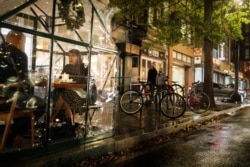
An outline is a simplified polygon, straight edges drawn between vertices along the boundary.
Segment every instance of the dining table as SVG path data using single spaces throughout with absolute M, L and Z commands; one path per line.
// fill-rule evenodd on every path
M 54 83 L 52 84 L 54 88 L 87 88 L 87 84 L 80 83 L 68 82 L 56 82 L 58 83 Z

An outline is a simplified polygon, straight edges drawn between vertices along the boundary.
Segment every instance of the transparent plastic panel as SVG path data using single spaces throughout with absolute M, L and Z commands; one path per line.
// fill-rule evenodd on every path
M 20 1 L 14 0 L 7 0 L 9 1 L 5 0 L 1 0 L 0 2 L 1 8 L 0 12 L 0 16 L 2 16 L 7 13 L 16 8 L 21 6 L 22 5 L 28 2 L 30 0 L 18 0 Z
M 11 95 L 12 90 L 12 86 L 17 87 L 18 95 L 17 94 L 18 103 L 16 103 L 15 109 L 14 113 L 19 112 L 21 113 L 24 112 L 23 116 L 20 114 L 21 117 L 17 119 L 13 118 L 12 121 L 13 127 L 11 127 L 11 131 L 22 134 L 19 139 L 23 141 L 19 146 L 21 149 L 26 148 L 31 148 L 41 144 L 45 137 L 44 132 L 44 125 L 47 105 L 48 77 L 48 72 L 43 70 L 41 65 L 38 63 L 36 63 L 36 53 L 38 56 L 38 47 L 36 39 L 37 36 L 31 34 L 14 31 L 11 31 L 11 29 L 1 28 L 1 32 L 5 40 L 2 40 L 0 50 L 6 53 L 10 53 L 4 58 L 1 54 L 0 65 L 1 76 L 0 83 L 2 85 L 6 85 L 6 86 L 10 92 L 6 93 L 6 95 Z M 11 146 L 6 147 L 6 150 L 16 148 L 15 141 L 10 140 L 6 142 Z M 21 71 L 24 71 L 25 75 L 24 80 L 19 80 Z M 8 41 L 6 38 L 8 33 L 9 35 Z M 31 126 L 30 121 L 34 121 Z M 3 43 L 3 41 L 10 42 L 8 43 Z M 24 47 L 19 47 L 23 45 L 20 43 L 23 43 Z M 22 38 L 18 38 L 18 36 L 22 36 Z M 50 52 L 47 48 L 46 52 Z M 10 64 L 8 60 L 12 60 Z M 5 110 L 9 110 L 8 106 Z M 0 134 L 3 134 L 1 129 Z M 19 116 L 14 114 L 17 118 Z M 35 129 L 30 129 L 33 127 Z M 28 123 L 28 126 L 25 124 Z M 24 137 L 29 136 L 26 138 Z
M 116 46 L 114 42 L 110 33 L 111 31 L 111 14 L 112 12 L 107 10 L 103 10 L 103 11 L 98 10 L 94 12 L 93 31 L 92 41 L 93 45 L 98 47 L 110 49 L 116 49 Z
M 104 135 L 113 132 L 113 116 L 114 104 L 113 100 L 116 94 L 115 89 L 116 54 L 115 54 L 95 49 L 90 52 L 85 47 L 73 45 L 71 46 L 68 45 L 65 53 L 58 51 L 53 53 L 52 84 L 52 99 L 51 117 L 54 119 L 50 122 L 51 132 L 51 139 L 55 141 L 66 138 L 81 138 L 98 135 Z M 86 68 L 90 69 L 89 74 L 87 77 L 87 88 L 75 82 L 64 83 L 63 78 L 65 74 L 69 74 L 69 79 L 72 73 L 61 73 L 65 65 L 69 64 L 69 58 L 68 53 L 70 49 L 75 49 L 80 50 L 82 62 Z M 66 89 L 68 89 L 66 93 L 70 91 L 77 92 L 80 97 L 81 95 L 80 104 L 77 99 L 73 105 L 72 104 L 71 99 L 66 100 L 69 105 L 68 108 L 64 106 L 58 111 L 58 101 L 56 96 L 62 92 L 61 89 Z M 70 133 L 65 133 L 65 135 L 58 134 L 62 128 L 72 128 Z M 67 118 L 68 113 L 72 114 L 71 119 Z M 74 98 L 73 96 L 67 95 L 66 97 Z M 61 41 L 61 45 L 66 46 Z M 55 112 L 58 112 L 55 117 Z M 61 85 L 63 87 L 57 87 Z
M 17 26 L 18 27 L 25 28 L 37 31 L 44 33 L 52 34 L 54 31 L 54 35 L 60 37 L 85 43 L 85 44 L 92 43 L 96 48 L 115 49 L 117 48 L 110 34 L 111 30 L 111 19 L 112 11 L 106 9 L 104 5 L 97 1 L 93 1 L 96 3 L 91 3 L 87 0 L 65 1 L 57 0 L 55 6 L 55 16 L 53 19 L 53 1 L 38 0 L 34 3 L 29 5 L 25 5 L 25 8 L 19 11 L 8 17 L 4 21 L 5 23 Z M 52 27 L 52 24 L 54 20 L 54 27 Z M 101 5 L 103 9 L 99 10 Z M 93 28 L 91 25 L 93 22 Z M 22 4 L 20 2 L 20 7 Z
M 90 42 L 90 38 L 91 32 L 90 34 L 91 25 L 92 9 L 91 5 L 88 0 L 82 0 L 70 1 L 63 3 L 63 1 L 58 0 L 56 5 L 55 34 L 55 35 L 68 38 L 86 43 Z
M 65 4 L 58 0 L 56 11 L 56 18 L 55 35 L 68 38 L 86 43 L 92 43 L 95 47 L 109 49 L 116 49 L 115 45 L 110 34 L 111 28 L 111 14 L 112 12 L 107 9 L 100 10 L 95 6 L 100 6 L 100 3 L 95 1 L 96 4 L 92 4 L 87 0 L 79 0 L 74 3 L 70 2 L 65 10 Z M 93 17 L 93 29 L 91 25 L 92 22 Z M 64 22 L 64 24 L 61 23 Z
M 112 53 L 105 52 L 98 50 L 93 50 L 89 58 L 91 60 L 90 69 L 90 73 L 89 94 L 93 93 L 92 84 L 95 83 L 97 91 L 96 101 L 92 104 L 89 105 L 88 115 L 90 119 L 88 123 L 82 125 L 86 125 L 83 130 L 80 126 L 78 133 L 79 137 L 86 132 L 86 136 L 93 136 L 102 134 L 104 135 L 113 132 L 113 119 L 114 103 L 114 99 L 117 93 L 115 87 L 115 82 L 116 60 L 116 55 Z M 79 117 L 79 113 L 76 113 L 76 117 L 80 120 L 85 117 Z M 83 59 L 84 62 L 88 63 L 90 61 Z
M 42 32 L 51 33 L 51 23 L 52 19 L 51 19 L 53 8 L 53 1 L 49 1 L 39 0 L 38 1 L 15 13 L 11 16 L 7 18 L 4 22 L 10 24 L 14 25 L 18 27 L 26 28 Z
M 20 11 L 14 12 L 12 8 L 6 10 L 2 14 L 6 19 L 1 21 L 6 28 L 0 28 L 4 38 L 10 29 L 8 27 L 18 30 L 23 30 L 26 38 L 25 45 L 25 53 L 27 54 L 29 78 L 35 85 L 32 89 L 34 95 L 44 100 L 47 106 L 43 108 L 43 112 L 35 122 L 35 146 L 41 145 L 46 140 L 51 144 L 65 142 L 75 140 L 84 140 L 94 136 L 93 140 L 113 135 L 113 128 L 114 98 L 117 95 L 115 77 L 117 71 L 116 66 L 116 47 L 108 32 L 111 31 L 110 24 L 110 14 L 105 10 L 105 5 L 97 1 L 92 4 L 87 0 L 67 1 L 70 3 L 69 12 L 62 12 L 60 4 L 65 1 L 57 0 L 55 7 L 55 18 L 52 18 L 53 8 L 53 0 L 38 0 L 33 3 L 24 1 L 15 1 L 10 0 L 9 2 L 18 7 L 25 5 Z M 68 77 L 62 72 L 64 67 L 70 63 L 68 54 L 71 49 L 76 49 L 80 51 L 81 62 L 88 71 L 87 75 L 85 75 L 86 83 L 77 83 L 75 79 L 71 79 L 69 74 L 68 79 L 62 81 L 62 78 Z M 60 108 L 54 119 L 50 119 L 56 105 L 56 89 L 61 90 L 73 90 L 80 94 L 79 96 L 83 99 L 81 104 L 76 102 L 70 104 L 69 108 L 72 112 L 66 112 L 67 108 L 66 103 L 61 104 Z M 30 138 L 25 138 L 25 144 L 19 148 L 31 147 L 26 140 L 30 140 Z M 75 26 L 76 18 L 81 21 Z M 55 22 L 55 27 L 51 27 L 53 19 Z M 48 118 L 49 126 L 47 126 L 46 118 Z M 48 131 L 50 137 L 45 137 Z M 6 2 L 0 1 L 0 5 Z M 65 18 L 67 17 L 71 18 L 71 21 Z M 26 132 L 31 132 L 28 128 Z

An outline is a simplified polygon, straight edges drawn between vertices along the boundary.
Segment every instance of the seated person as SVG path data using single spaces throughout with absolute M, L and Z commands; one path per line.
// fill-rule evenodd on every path
M 86 103 L 86 89 L 79 88 L 75 89 L 67 88 L 58 88 L 54 90 L 54 105 L 50 119 L 52 123 L 53 122 L 55 121 L 56 117 L 61 109 L 64 109 L 65 113 L 65 116 L 68 122 L 69 120 L 73 126 L 74 123 L 72 109 L 81 106 L 85 103 Z M 69 78 L 76 82 L 77 83 L 87 83 L 88 69 L 82 61 L 80 51 L 76 49 L 73 49 L 69 51 L 68 56 L 69 64 L 65 65 L 63 69 L 62 74 L 69 74 Z
M 13 96 L 16 91 L 16 88 L 7 85 L 18 84 L 20 87 L 18 95 L 17 103 L 16 108 L 19 109 L 33 108 L 37 108 L 37 112 L 34 112 L 36 117 L 40 117 L 43 114 L 46 107 L 46 102 L 41 98 L 33 95 L 32 90 L 33 84 L 29 81 L 28 74 L 28 63 L 27 56 L 24 51 L 25 45 L 25 36 L 22 32 L 14 31 L 13 30 L 8 33 L 6 38 L 6 42 L 3 42 L 0 46 L 1 53 L 0 58 L 0 83 L 5 86 L 0 89 L 1 96 L 4 96 L 9 99 Z M 17 135 L 21 135 L 30 127 L 29 118 L 16 118 L 13 125 L 11 130 L 13 139 Z M 8 110 L 11 104 L 7 103 L 1 108 L 7 110 Z M 40 108 L 43 110 L 38 110 Z

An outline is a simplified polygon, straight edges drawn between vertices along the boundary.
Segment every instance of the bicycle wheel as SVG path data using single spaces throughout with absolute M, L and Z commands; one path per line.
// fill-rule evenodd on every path
M 203 92 L 199 92 L 201 93 L 192 93 L 188 96 L 187 103 L 190 109 L 194 112 L 198 114 L 200 114 L 206 112 L 210 106 L 210 100 L 207 94 Z
M 166 85 L 162 87 L 162 88 L 157 90 L 156 96 L 160 97 L 159 100 L 161 100 L 165 95 L 170 93 L 174 93 L 174 91 L 171 85 L 166 84 Z
M 184 90 L 182 86 L 178 84 L 175 84 L 171 85 L 174 91 L 174 93 L 180 94 L 180 95 L 184 97 Z
M 136 91 L 132 90 L 129 90 L 125 92 L 121 95 L 119 106 L 120 105 L 121 110 L 127 114 L 134 114 L 138 112 L 142 108 L 143 104 L 143 99 L 140 93 Z
M 182 96 L 176 93 L 169 93 L 165 95 L 160 102 L 160 108 L 163 115 L 169 118 L 176 118 L 181 117 L 184 113 L 186 109 L 186 105 L 185 100 Z

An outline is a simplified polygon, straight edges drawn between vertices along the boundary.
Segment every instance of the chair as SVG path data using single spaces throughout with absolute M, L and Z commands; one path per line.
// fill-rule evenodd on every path
M 8 102 L 11 103 L 10 109 L 5 111 L 0 111 L 0 120 L 5 122 L 5 126 L 2 137 L 0 147 L 0 152 L 2 152 L 4 150 L 7 138 L 10 130 L 11 122 L 14 118 L 16 118 L 28 116 L 30 117 L 31 125 L 31 143 L 33 147 L 35 140 L 35 117 L 32 109 L 26 109 L 22 110 L 16 109 L 16 105 L 17 101 L 19 87 L 17 90 L 14 94 L 12 98 L 11 102 L 9 102 L 10 99 L 5 98 L 7 97 L 0 97 L 0 106 L 5 104 Z
M 102 107 L 101 105 L 93 104 L 91 105 L 89 105 L 88 108 L 88 119 L 86 123 L 86 124 L 88 127 L 88 129 L 91 125 L 91 123 L 96 111 L 100 109 Z M 87 107 L 88 106 L 84 105 L 80 107 L 81 112 L 86 114 Z M 75 116 L 76 114 L 74 109 L 73 112 L 73 118 L 75 124 Z
M 103 106 L 94 104 L 93 105 L 89 105 L 88 108 L 89 112 L 88 110 L 89 114 L 88 112 L 89 116 L 88 114 L 89 121 L 88 119 L 90 125 L 91 123 L 91 122 L 94 116 L 95 112 L 101 108 Z M 86 113 L 87 107 L 86 105 L 85 105 L 81 107 L 84 113 Z M 90 112 L 91 111 L 93 112 Z

